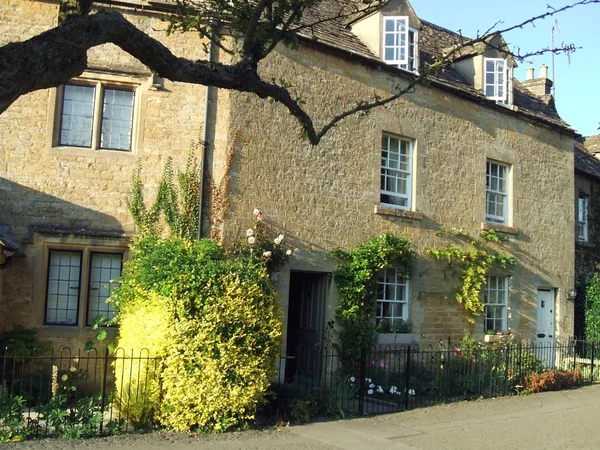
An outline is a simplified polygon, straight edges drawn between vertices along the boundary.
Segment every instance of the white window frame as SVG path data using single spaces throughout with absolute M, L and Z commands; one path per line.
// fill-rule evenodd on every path
M 66 85 L 78 85 L 95 87 L 91 146 L 84 146 L 64 145 L 60 144 L 63 113 L 64 85 L 52 90 L 51 101 L 54 108 L 54 113 L 48 123 L 50 134 L 49 146 L 51 150 L 63 152 L 67 150 L 80 154 L 87 152 L 129 154 L 136 153 L 142 144 L 142 121 L 144 110 L 142 106 L 145 102 L 148 80 L 148 76 L 140 75 L 123 75 L 105 72 L 87 71 L 80 76 L 69 81 Z M 131 91 L 134 97 L 130 145 L 128 150 L 123 150 L 111 148 L 101 148 L 100 143 L 100 132 L 102 117 L 104 88 Z
M 382 25 L 382 60 L 389 64 L 398 66 L 408 64 L 409 60 L 409 16 L 383 16 Z M 386 49 L 394 49 L 394 53 L 397 57 L 403 48 L 404 50 L 404 58 L 397 59 L 399 58 L 386 59 Z M 386 45 L 386 37 L 389 35 L 393 35 L 394 44 L 390 45 Z M 404 31 L 397 31 L 397 24 L 400 22 L 404 23 Z M 394 31 L 386 31 L 386 25 L 392 22 Z
M 96 315 L 91 312 L 99 312 L 100 303 L 94 298 L 96 291 L 109 290 L 108 295 L 102 294 L 103 299 L 110 297 L 110 291 L 114 285 L 111 281 L 116 272 L 101 275 L 101 277 L 112 276 L 108 283 L 96 279 L 93 272 L 92 263 L 96 255 L 119 255 L 121 263 L 118 272 L 122 272 L 126 249 L 117 247 L 111 248 L 106 248 L 90 246 L 70 246 L 50 245 L 47 250 L 47 262 L 45 275 L 46 283 L 44 302 L 44 325 L 51 326 L 61 326 L 78 327 L 82 321 L 85 326 L 92 326 Z M 77 276 L 73 273 L 70 277 L 68 289 L 52 287 L 52 282 L 67 281 L 63 279 L 53 278 L 53 256 L 59 253 L 68 253 L 79 256 L 79 264 Z M 56 317 L 58 313 L 52 313 L 56 308 L 50 308 L 51 299 L 59 303 L 58 294 L 64 295 L 68 291 L 71 297 L 70 301 L 76 301 L 76 305 L 68 309 L 75 311 L 74 321 L 58 321 L 51 316 Z M 105 319 L 111 319 L 114 315 L 114 309 L 107 305 L 103 315 Z M 92 308 L 92 302 L 98 303 Z
M 578 242 L 588 242 L 588 216 L 589 200 L 589 196 L 581 194 L 578 198 L 577 218 L 578 232 Z
M 483 79 L 484 95 L 489 99 L 504 103 L 508 102 L 508 79 L 509 71 L 507 70 L 508 64 L 508 60 L 501 58 L 483 58 Z M 487 77 L 488 73 L 494 73 L 493 74 L 494 79 L 492 83 L 488 83 Z M 493 63 L 494 71 L 490 72 L 488 70 L 488 62 Z M 488 88 L 490 85 L 493 89 L 493 94 L 488 96 Z M 504 79 L 499 82 L 498 78 L 499 73 L 503 74 Z M 500 73 L 498 69 L 498 65 L 502 65 L 502 69 Z M 500 88 L 502 88 L 502 95 L 500 92 Z
M 487 283 L 484 290 L 484 333 L 490 330 L 503 331 L 507 329 L 508 317 L 509 283 L 509 276 L 488 275 L 487 279 Z M 492 327 L 489 326 L 491 321 Z
M 510 165 L 491 160 L 487 160 L 486 165 L 486 221 L 489 223 L 504 225 L 509 225 L 510 180 Z M 489 204 L 499 204 L 498 200 L 502 200 L 502 215 L 494 214 L 489 212 Z M 498 176 L 492 175 L 492 169 L 496 165 Z M 500 177 L 500 169 L 504 170 L 505 177 Z
M 409 26 L 408 38 L 407 57 L 407 64 L 400 64 L 399 68 L 418 74 L 419 72 L 419 58 L 418 29 Z
M 382 144 L 380 178 L 380 200 L 381 204 L 395 208 L 407 210 L 411 210 L 412 206 L 412 195 L 414 147 L 414 141 L 412 140 L 384 133 L 382 137 Z M 392 140 L 398 141 L 398 145 L 397 160 L 395 161 L 390 156 L 391 145 Z M 402 169 L 401 164 L 401 151 L 404 144 L 408 151 L 407 160 Z M 395 182 L 397 189 L 391 190 L 387 188 L 390 181 Z M 403 179 L 405 183 L 405 191 L 403 192 L 399 187 Z
M 407 323 L 409 316 L 410 279 L 405 276 L 396 268 L 391 268 L 380 272 L 377 276 L 377 308 L 376 319 L 377 323 L 383 320 L 388 320 L 391 326 L 395 321 L 400 319 Z M 397 305 L 401 305 L 402 314 L 397 315 L 394 310 Z M 388 304 L 390 308 L 387 315 L 384 314 L 385 304 Z

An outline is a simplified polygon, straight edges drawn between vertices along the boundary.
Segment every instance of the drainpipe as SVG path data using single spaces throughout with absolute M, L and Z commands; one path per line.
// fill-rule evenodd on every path
M 209 99 L 212 91 L 212 86 L 207 85 L 205 88 L 205 106 L 201 139 L 202 151 L 201 176 L 200 187 L 199 209 L 198 222 L 198 240 L 202 237 L 203 202 L 204 186 L 205 173 L 208 165 L 207 162 L 207 156 L 209 144 L 208 140 L 208 123 L 210 103 Z M 214 62 L 214 44 L 213 40 L 215 39 L 214 27 L 216 26 L 214 19 L 209 19 L 210 29 L 210 37 L 207 50 L 207 60 L 209 64 Z

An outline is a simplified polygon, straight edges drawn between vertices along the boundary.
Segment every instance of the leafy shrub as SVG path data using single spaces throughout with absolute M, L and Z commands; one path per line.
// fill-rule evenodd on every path
M 583 378 L 581 372 L 578 370 L 556 370 L 548 369 L 540 374 L 533 373 L 525 379 L 525 392 L 529 394 L 533 393 L 549 391 L 554 391 L 581 386 L 583 383 Z
M 375 338 L 376 324 L 375 320 L 377 307 L 376 293 L 377 285 L 377 272 L 392 267 L 398 268 L 404 275 L 409 275 L 415 254 L 406 238 L 387 233 L 355 248 L 350 252 L 346 252 L 339 249 L 334 250 L 331 255 L 341 261 L 334 272 L 334 280 L 340 292 L 340 297 L 336 310 L 336 317 L 341 329 L 338 329 L 340 358 L 345 370 L 349 373 L 357 373 L 357 366 L 360 360 L 360 351 L 372 344 Z
M 9 394 L 8 390 L 4 384 L 0 384 L 0 443 L 5 442 L 16 442 L 24 440 L 29 434 L 29 431 L 22 413 L 22 409 L 25 405 L 25 399 L 20 396 L 14 396 Z
M 586 339 L 594 341 L 600 340 L 600 275 L 597 271 L 593 276 L 589 284 L 586 289 L 585 321 L 585 329 Z
M 120 285 L 113 298 L 118 308 L 117 320 L 120 325 L 118 343 L 126 354 L 136 356 L 145 348 L 152 357 L 160 357 L 165 363 L 160 365 L 150 358 L 135 364 L 115 367 L 118 396 L 125 395 L 133 409 L 121 408 L 124 415 L 129 421 L 139 421 L 153 411 L 162 425 L 181 431 L 221 432 L 233 427 L 244 427 L 253 416 L 274 375 L 281 337 L 281 317 L 277 299 L 264 265 L 248 259 L 228 260 L 221 246 L 209 240 L 191 241 L 173 237 L 165 239 L 147 237 L 137 240 L 132 249 L 132 259 L 125 266 Z M 136 391 L 138 383 L 143 392 Z
M 6 350 L 6 355 L 23 357 L 36 356 L 40 355 L 49 350 L 52 344 L 48 341 L 43 341 L 37 336 L 38 330 L 34 328 L 28 328 L 21 325 L 14 325 L 12 329 L 0 334 L 0 355 L 4 355 Z

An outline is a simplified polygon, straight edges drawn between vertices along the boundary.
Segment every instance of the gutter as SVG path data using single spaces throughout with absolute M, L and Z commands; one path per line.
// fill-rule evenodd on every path
M 497 105 L 484 97 L 475 95 L 442 80 L 432 77 L 425 83 L 420 83 L 421 86 L 426 85 L 434 86 L 439 89 L 480 104 L 497 111 L 510 114 L 529 121 L 534 122 L 556 131 L 563 132 L 570 136 L 574 136 L 576 132 L 572 127 L 552 123 L 522 109 L 514 110 L 501 106 Z M 413 75 L 399 68 L 389 65 L 373 56 L 373 57 L 349 50 L 343 49 L 307 36 L 302 35 L 298 35 L 299 39 L 303 41 L 310 46 L 317 48 L 324 48 L 339 54 L 340 57 L 349 57 L 372 68 L 377 69 L 405 78 L 409 78 Z
M 207 162 L 209 145 L 208 138 L 208 124 L 210 104 L 210 96 L 212 92 L 212 89 L 218 89 L 206 84 L 205 89 L 204 113 L 201 140 L 202 150 L 202 154 L 200 187 L 198 221 L 198 239 L 202 238 L 203 208 L 203 199 L 204 193 L 205 175 L 208 165 L 208 160 Z M 208 45 L 206 58 L 209 64 L 214 62 L 215 51 L 214 38 L 215 38 L 214 29 L 216 25 L 211 18 L 211 32 Z

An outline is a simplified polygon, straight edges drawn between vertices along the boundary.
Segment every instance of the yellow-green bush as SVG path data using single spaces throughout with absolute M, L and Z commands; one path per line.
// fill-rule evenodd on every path
M 126 419 L 137 428 L 151 426 L 158 411 L 157 407 L 160 403 L 160 381 L 162 360 L 168 355 L 168 345 L 174 322 L 172 310 L 168 307 L 169 299 L 138 287 L 130 292 L 137 294 L 122 304 L 118 339 L 119 347 L 116 353 L 116 360 L 114 365 L 116 386 L 118 391 L 118 408 L 121 416 Z
M 151 408 L 162 425 L 181 431 L 196 430 L 206 432 L 220 432 L 232 427 L 242 427 L 252 417 L 274 375 L 274 370 L 279 351 L 281 332 L 281 316 L 277 299 L 264 267 L 249 259 L 228 260 L 220 246 L 209 240 L 189 241 L 177 238 L 159 239 L 151 237 L 138 240 L 132 248 L 132 260 L 126 264 L 120 286 L 115 295 L 118 312 L 119 333 L 118 344 L 126 352 L 138 353 L 147 348 L 150 355 L 160 357 L 164 363 L 159 365 L 128 368 L 127 364 L 116 367 L 118 394 L 130 399 L 138 385 L 148 390 L 150 403 L 121 411 L 129 421 L 141 420 Z M 162 384 L 160 392 L 157 381 L 159 376 Z

